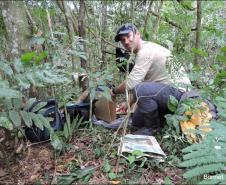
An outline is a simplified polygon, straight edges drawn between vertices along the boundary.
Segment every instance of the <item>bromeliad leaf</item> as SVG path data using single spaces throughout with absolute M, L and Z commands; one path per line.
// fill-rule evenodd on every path
M 31 127 L 32 125 L 32 119 L 29 113 L 25 111 L 20 111 L 21 116 L 23 120 L 26 125 L 26 126 Z
M 9 116 L 11 120 L 13 123 L 17 128 L 21 126 L 21 119 L 19 113 L 13 110 L 11 111 L 9 111 Z

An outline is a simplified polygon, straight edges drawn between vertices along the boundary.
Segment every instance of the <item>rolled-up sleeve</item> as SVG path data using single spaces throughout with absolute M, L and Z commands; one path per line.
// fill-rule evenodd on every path
M 136 85 L 143 81 L 146 75 L 152 64 L 152 57 L 150 56 L 145 56 L 147 57 L 141 56 L 137 56 L 135 65 L 134 66 L 131 72 L 128 77 L 126 84 L 129 90 L 133 89 Z

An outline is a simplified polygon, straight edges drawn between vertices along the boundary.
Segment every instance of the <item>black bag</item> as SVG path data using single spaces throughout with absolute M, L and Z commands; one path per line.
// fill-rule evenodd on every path
M 89 115 L 90 103 L 81 103 L 77 104 L 70 104 L 66 105 L 67 112 L 69 113 L 70 117 L 71 120 L 75 119 L 78 115 L 79 118 L 83 118 L 83 121 L 88 121 L 89 119 Z
M 54 131 L 64 130 L 63 129 L 64 125 L 62 117 L 62 115 L 59 110 L 58 107 L 57 101 L 53 99 L 49 99 L 51 100 L 48 100 L 46 106 L 45 106 L 40 110 L 33 113 L 38 113 L 43 115 L 45 117 L 49 117 L 53 118 L 53 121 L 50 122 L 50 124 Z M 45 126 L 44 129 L 45 130 L 42 130 L 37 127 L 33 124 L 31 128 L 27 127 L 25 129 L 25 134 L 27 138 L 28 139 L 32 142 L 36 142 L 48 140 L 50 137 L 50 135 L 48 130 Z M 36 101 L 28 108 L 27 112 L 31 112 L 34 107 L 41 101 Z

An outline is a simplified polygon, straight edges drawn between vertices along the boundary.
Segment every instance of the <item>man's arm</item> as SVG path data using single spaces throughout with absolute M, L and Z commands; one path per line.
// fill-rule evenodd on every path
M 125 92 L 126 88 L 126 85 L 124 80 L 121 84 L 111 90 L 111 93 L 113 96 L 117 94 L 121 94 Z

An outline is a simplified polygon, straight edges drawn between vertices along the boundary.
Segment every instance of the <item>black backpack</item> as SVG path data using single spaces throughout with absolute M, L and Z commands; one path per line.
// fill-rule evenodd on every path
M 47 99 L 47 104 L 40 110 L 33 113 L 38 113 L 43 115 L 45 117 L 49 117 L 53 118 L 53 121 L 50 122 L 50 124 L 54 131 L 56 131 L 63 130 L 64 124 L 63 120 L 63 116 L 60 112 L 58 108 L 58 104 L 57 104 L 56 100 L 52 99 L 48 100 Z M 25 134 L 27 138 L 28 139 L 32 142 L 36 142 L 48 140 L 50 137 L 50 135 L 48 130 L 45 126 L 44 129 L 45 130 L 42 130 L 37 127 L 33 124 L 31 128 L 27 127 L 25 129 Z M 28 108 L 27 112 L 31 112 L 34 107 L 39 103 L 42 101 L 36 101 Z
M 128 52 L 123 52 L 122 49 L 121 49 L 117 47 L 116 50 L 116 62 L 117 66 L 120 71 L 125 73 L 126 71 L 127 66 L 127 62 L 124 60 L 122 59 L 127 59 L 127 61 L 130 57 L 130 56 Z M 133 63 L 129 63 L 129 72 L 131 72 L 131 71 L 134 66 L 134 64 Z

